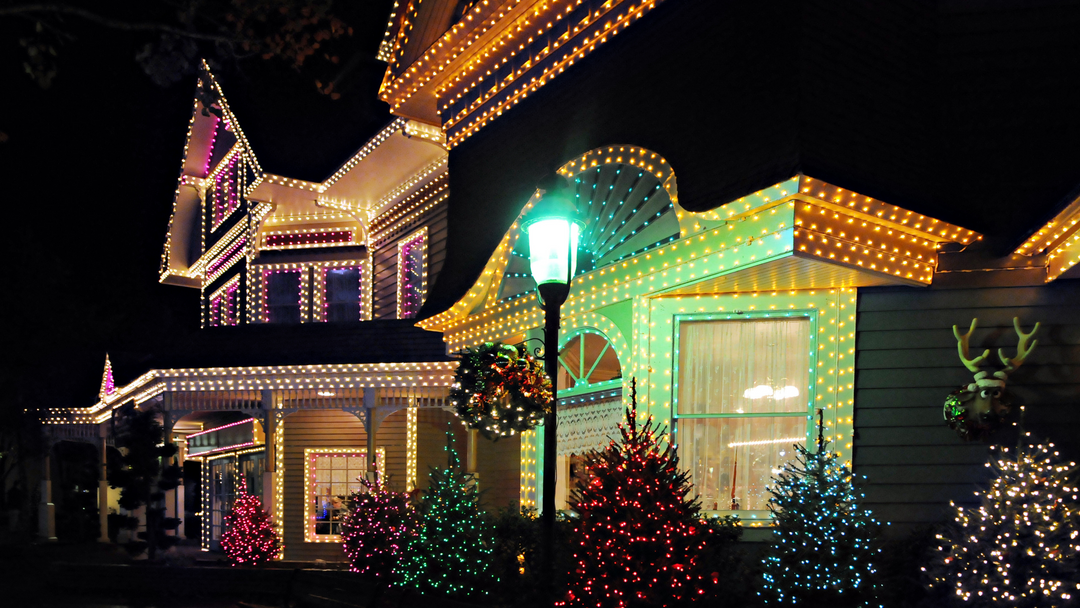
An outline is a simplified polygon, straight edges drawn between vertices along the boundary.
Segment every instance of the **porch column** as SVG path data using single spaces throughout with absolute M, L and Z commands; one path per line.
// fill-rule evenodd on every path
M 264 412 L 264 432 L 265 436 L 264 469 L 262 475 L 262 502 L 264 510 L 271 514 L 275 514 L 275 486 L 276 460 L 277 452 L 276 439 L 278 431 L 278 420 L 274 410 L 274 398 L 272 390 L 265 389 L 261 390 L 261 408 Z
M 377 404 L 376 391 L 375 387 L 365 387 L 363 392 L 364 418 L 364 424 L 367 442 L 367 455 L 368 479 L 374 479 L 377 470 L 376 461 L 376 435 L 379 424 L 375 417 Z
M 100 447 L 98 502 L 100 532 L 98 542 L 109 543 L 110 541 L 108 533 L 108 494 L 109 486 L 107 478 L 107 446 L 108 426 L 104 424 L 99 425 L 99 449 Z
M 480 483 L 480 476 L 478 470 L 478 463 L 477 448 L 479 443 L 478 438 L 479 434 L 477 429 L 469 429 L 467 441 L 466 461 L 466 472 L 472 476 L 474 483 Z
M 51 437 L 45 440 L 41 486 L 41 493 L 39 507 L 39 537 L 50 542 L 56 542 L 55 507 L 52 498 L 51 465 L 50 459 L 52 447 Z
M 173 536 L 184 537 L 183 506 L 183 478 L 181 477 L 179 486 L 165 492 L 165 517 L 170 518 L 180 518 L 180 524 L 173 532 Z M 162 395 L 163 423 L 163 438 L 166 443 L 173 443 L 173 432 L 176 420 L 183 414 L 172 411 L 172 393 L 166 392 Z M 182 466 L 179 448 L 177 454 L 174 458 L 174 464 Z

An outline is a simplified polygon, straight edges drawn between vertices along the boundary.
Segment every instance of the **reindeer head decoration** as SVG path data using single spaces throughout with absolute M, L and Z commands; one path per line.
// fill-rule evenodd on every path
M 1006 390 L 1006 382 L 1009 375 L 1021 366 L 1039 342 L 1030 340 L 1038 331 L 1040 324 L 1036 323 L 1030 334 L 1022 331 L 1018 318 L 1013 318 L 1013 324 L 1019 339 L 1016 358 L 1008 358 L 1003 349 L 999 349 L 999 358 L 1005 367 L 993 373 L 979 369 L 991 354 L 988 348 L 980 355 L 971 359 L 969 352 L 969 340 L 977 325 L 978 319 L 974 318 L 967 334 L 961 334 L 954 324 L 953 328 L 960 359 L 967 369 L 974 373 L 974 382 L 950 394 L 945 403 L 944 418 L 963 440 L 984 439 L 1000 426 L 1003 419 L 1011 410 L 1011 399 Z

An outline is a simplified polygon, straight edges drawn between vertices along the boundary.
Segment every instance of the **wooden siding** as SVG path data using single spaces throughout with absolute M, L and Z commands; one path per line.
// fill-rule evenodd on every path
M 482 506 L 493 513 L 502 508 L 510 507 L 516 511 L 520 504 L 520 434 L 492 442 L 477 434 L 477 471 L 480 476 L 480 485 L 482 492 Z
M 972 374 L 959 362 L 952 324 L 966 329 L 972 318 L 978 316 L 979 326 L 971 340 L 972 351 L 1002 348 L 1013 355 L 1017 342 L 1011 319 L 1018 316 L 1027 330 L 1040 320 L 1039 345 L 1026 364 L 1011 377 L 1008 385 L 1018 404 L 1027 404 L 1026 429 L 1056 443 L 1066 459 L 1080 459 L 1080 301 L 1080 281 L 1061 281 L 1047 285 L 1008 288 L 952 289 L 867 288 L 859 290 L 856 365 L 854 468 L 863 481 L 868 506 L 883 520 L 891 522 L 890 536 L 902 536 L 917 527 L 946 520 L 950 502 L 973 503 L 973 492 L 987 480 L 988 470 L 983 466 L 989 454 L 987 444 L 962 442 L 942 419 L 942 405 L 948 393 L 972 381 Z M 992 443 L 1015 445 L 1015 430 L 1005 429 L 994 436 Z
M 467 432 L 451 411 L 437 408 L 418 409 L 417 424 L 417 488 L 424 491 L 429 485 L 429 476 L 431 468 L 446 468 L 448 461 L 446 450 L 447 442 L 446 435 L 448 428 L 453 432 L 455 447 L 463 464 L 466 458 Z
M 477 433 L 476 440 L 477 471 L 482 492 L 481 505 L 487 510 L 493 513 L 502 508 L 509 506 L 516 509 L 519 503 L 520 445 L 519 436 L 501 439 L 493 443 Z M 446 434 L 449 422 L 462 465 L 466 466 L 468 447 L 469 433 L 450 410 L 436 409 L 418 410 L 418 488 L 422 490 L 429 486 L 429 474 L 432 467 L 441 468 L 447 465 L 446 447 L 447 443 Z
M 391 235 L 377 244 L 374 251 L 373 298 L 373 319 L 392 319 L 397 317 L 397 260 L 398 242 L 423 227 L 427 226 L 427 289 L 429 293 L 446 260 L 447 214 L 447 207 L 445 202 L 440 204 L 413 222 L 402 226 Z
M 340 543 L 305 543 L 304 516 L 304 503 L 308 495 L 304 473 L 304 448 L 366 448 L 367 440 L 362 421 L 351 413 L 333 409 L 299 411 L 286 417 L 283 424 L 285 449 L 284 458 L 284 497 L 284 528 L 285 560 L 311 561 L 318 559 L 337 561 L 345 559 Z M 392 414 L 383 421 L 377 433 L 377 446 L 386 449 L 386 475 L 395 483 L 404 483 L 406 460 L 406 418 L 404 410 Z

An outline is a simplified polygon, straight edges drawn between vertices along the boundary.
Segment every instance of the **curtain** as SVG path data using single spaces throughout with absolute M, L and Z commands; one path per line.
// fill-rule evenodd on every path
M 804 442 L 810 390 L 809 320 L 805 318 L 733 321 L 682 322 L 679 328 L 677 415 L 676 439 L 683 467 L 688 469 L 706 510 L 766 510 L 768 497 L 767 488 L 773 475 L 793 455 L 792 444 Z

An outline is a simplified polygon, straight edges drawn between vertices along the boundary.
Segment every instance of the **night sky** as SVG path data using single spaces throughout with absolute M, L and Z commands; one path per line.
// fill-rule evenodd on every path
M 17 22 L 1 22 L 0 77 L 2 81 L 0 162 L 7 233 L 1 241 L 12 277 L 5 288 L 2 381 L 3 407 L 87 406 L 96 399 L 105 353 L 150 353 L 169 348 L 199 327 L 198 290 L 158 284 L 157 275 L 196 82 L 194 74 L 167 88 L 154 85 L 134 59 L 135 52 L 151 37 L 90 27 L 69 19 L 70 32 L 77 37 L 60 48 L 59 69 L 52 86 L 44 91 L 22 72 Z M 218 78 L 266 170 L 321 180 L 390 119 L 387 106 L 374 98 L 385 66 L 374 59 L 392 1 L 349 3 L 350 14 L 341 14 L 356 31 L 344 49 L 357 65 L 342 83 L 342 98 L 334 102 L 316 92 L 311 74 L 257 59 L 240 64 L 239 70 L 223 67 Z M 130 376 L 146 370 L 126 370 Z

